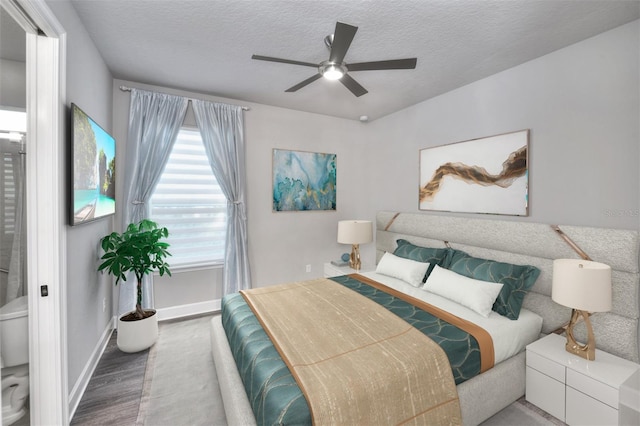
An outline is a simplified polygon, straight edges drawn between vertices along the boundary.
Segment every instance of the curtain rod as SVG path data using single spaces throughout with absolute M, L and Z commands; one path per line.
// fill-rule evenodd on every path
M 133 89 L 131 87 L 127 87 L 127 86 L 122 85 L 118 87 L 121 91 L 125 91 L 129 92 Z M 243 111 L 249 111 L 250 109 L 250 108 L 246 106 L 243 106 L 241 107 Z M 191 98 L 186 98 L 190 101 L 196 100 L 197 99 Z

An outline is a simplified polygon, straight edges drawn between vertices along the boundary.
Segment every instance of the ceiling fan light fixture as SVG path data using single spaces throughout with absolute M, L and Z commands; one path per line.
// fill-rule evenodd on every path
M 323 62 L 319 67 L 319 72 L 325 79 L 330 80 L 338 80 L 342 78 L 346 74 L 347 70 L 346 66 L 343 64 L 336 64 L 329 62 Z
M 332 66 L 325 70 L 326 71 L 322 74 L 324 78 L 330 80 L 338 80 L 343 77 L 344 73 L 339 68 Z

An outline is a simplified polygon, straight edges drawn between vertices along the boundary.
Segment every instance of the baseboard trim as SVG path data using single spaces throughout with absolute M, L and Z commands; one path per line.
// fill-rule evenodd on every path
M 85 366 L 80 376 L 71 390 L 69 397 L 69 419 L 71 420 L 75 413 L 93 374 L 107 346 L 113 331 L 116 327 L 116 317 L 112 317 L 102 334 L 95 348 Z
M 221 300 L 219 299 L 207 301 L 164 308 L 156 308 L 158 317 L 158 321 L 162 321 L 185 317 L 202 314 L 219 312 L 221 308 Z

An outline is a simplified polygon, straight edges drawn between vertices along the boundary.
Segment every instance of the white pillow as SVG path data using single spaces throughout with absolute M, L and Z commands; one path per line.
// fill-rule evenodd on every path
M 424 277 L 429 266 L 429 263 L 421 262 L 396 256 L 391 253 L 386 252 L 380 260 L 376 268 L 376 272 L 385 275 L 400 279 L 416 287 L 418 287 L 422 285 Z
M 484 317 L 488 317 L 492 310 L 493 305 L 503 286 L 501 283 L 495 283 L 472 279 L 443 268 L 436 265 L 422 288 L 427 291 L 441 296 L 460 304 L 476 312 Z

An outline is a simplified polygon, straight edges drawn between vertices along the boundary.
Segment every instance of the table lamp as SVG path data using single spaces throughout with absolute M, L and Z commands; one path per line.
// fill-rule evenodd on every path
M 361 269 L 361 262 L 359 249 L 359 245 L 372 242 L 373 240 L 373 227 L 371 221 L 357 220 L 344 220 L 338 222 L 338 231 L 337 242 L 344 244 L 352 244 L 352 251 L 350 255 L 349 266 L 357 271 Z
M 610 266 L 597 262 L 575 259 L 558 259 L 553 261 L 552 299 L 557 303 L 572 308 L 571 319 L 566 330 L 567 342 L 565 347 L 568 352 L 589 360 L 595 360 L 595 340 L 588 312 L 605 312 L 610 310 L 612 305 L 611 270 Z M 584 345 L 578 343 L 574 337 L 574 327 L 580 318 L 584 319 L 587 330 L 588 340 Z

